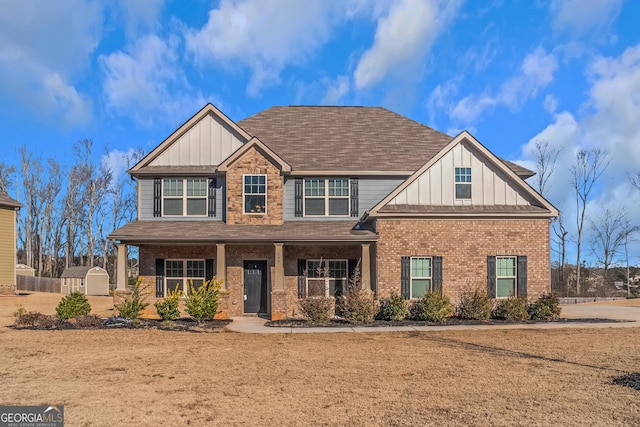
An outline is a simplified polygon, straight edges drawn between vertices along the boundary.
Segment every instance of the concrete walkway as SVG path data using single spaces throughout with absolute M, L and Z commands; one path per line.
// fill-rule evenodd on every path
M 585 328 L 640 327 L 640 307 L 625 307 L 603 304 L 572 304 L 562 306 L 562 318 L 585 318 L 611 319 L 613 322 L 600 322 L 596 323 L 582 322 L 556 322 L 529 324 L 462 325 L 440 326 L 396 326 L 382 327 L 360 326 L 330 327 L 273 327 L 265 326 L 266 319 L 254 316 L 232 317 L 233 322 L 226 328 L 231 331 L 245 333 L 368 333 L 419 331 L 423 332 L 434 331 L 513 329 L 547 329 L 570 328 Z M 618 322 L 614 320 L 626 320 L 626 322 Z

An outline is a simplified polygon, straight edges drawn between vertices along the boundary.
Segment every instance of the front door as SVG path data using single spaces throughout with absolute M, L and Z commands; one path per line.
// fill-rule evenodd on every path
M 267 261 L 244 261 L 244 313 L 267 313 Z

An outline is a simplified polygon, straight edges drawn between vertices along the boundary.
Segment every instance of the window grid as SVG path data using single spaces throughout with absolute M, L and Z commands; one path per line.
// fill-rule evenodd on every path
M 167 178 L 163 180 L 163 216 L 206 216 L 206 208 L 207 188 L 208 182 L 207 178 L 191 178 L 187 179 L 177 178 Z
M 411 298 L 421 298 L 427 291 L 431 289 L 432 279 L 432 257 L 411 257 Z
M 201 259 L 197 260 L 186 260 L 165 260 L 165 296 L 167 290 L 172 290 L 179 289 L 186 294 L 188 290 L 187 282 L 191 281 L 194 287 L 198 287 L 202 285 L 206 279 L 205 274 L 205 260 Z
M 304 205 L 304 216 L 349 216 L 349 204 L 350 190 L 349 179 L 345 178 L 332 178 L 328 179 L 320 178 L 310 178 L 305 180 Z
M 471 199 L 472 193 L 471 188 L 472 178 L 471 167 L 455 167 L 455 199 Z
M 243 180 L 243 193 L 244 207 L 243 214 L 265 214 L 267 209 L 266 202 L 266 175 L 244 175 Z
M 516 296 L 517 288 L 516 290 L 517 272 L 517 257 L 510 256 L 508 257 L 496 257 L 496 297 L 501 298 Z
M 312 289 L 310 295 L 310 284 L 312 288 L 321 282 L 322 289 L 324 297 L 343 295 L 346 290 L 348 275 L 348 260 L 344 259 L 336 259 L 330 260 L 326 259 L 318 259 L 314 260 L 307 260 L 306 296 L 317 296 Z M 329 269 L 329 278 L 323 277 L 323 270 L 327 265 Z M 320 267 L 322 270 L 318 271 Z

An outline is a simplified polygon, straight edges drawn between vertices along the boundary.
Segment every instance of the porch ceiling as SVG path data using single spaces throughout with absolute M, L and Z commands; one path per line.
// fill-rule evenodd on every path
M 214 243 L 251 242 L 280 242 L 284 243 L 301 242 L 370 242 L 377 241 L 378 235 L 368 230 L 354 230 L 355 221 L 293 221 L 280 225 L 229 225 L 221 221 L 177 221 L 155 220 L 140 220 L 131 222 L 110 234 L 109 238 L 126 244 L 207 242 Z

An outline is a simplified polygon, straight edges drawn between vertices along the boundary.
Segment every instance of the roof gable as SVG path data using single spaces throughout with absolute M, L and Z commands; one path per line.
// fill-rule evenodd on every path
M 469 214 L 474 212 L 494 215 L 502 213 L 517 214 L 534 214 L 538 216 L 557 216 L 559 211 L 534 190 L 509 167 L 468 133 L 464 131 L 455 137 L 452 141 L 370 211 L 369 215 L 376 216 L 387 214 L 399 215 L 403 213 L 414 215 L 424 214 L 463 213 Z M 454 172 L 456 167 L 471 168 L 472 178 L 472 198 L 463 200 L 455 198 Z
M 281 172 L 291 172 L 291 166 L 286 162 L 272 150 L 260 141 L 258 138 L 254 137 L 247 143 L 237 150 L 220 164 L 217 170 L 220 172 L 226 172 L 228 167 L 240 158 L 251 149 L 255 148 L 268 158 L 274 165 L 278 166 Z
M 0 193 L 0 207 L 14 209 L 21 208 L 23 205 L 9 196 L 7 193 L 1 192 Z
M 142 173 L 145 168 L 154 169 L 172 167 L 196 168 L 201 167 L 215 167 L 249 140 L 251 136 L 211 104 L 208 104 L 175 131 L 130 170 L 132 174 Z

